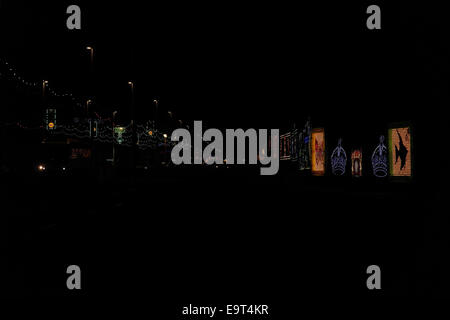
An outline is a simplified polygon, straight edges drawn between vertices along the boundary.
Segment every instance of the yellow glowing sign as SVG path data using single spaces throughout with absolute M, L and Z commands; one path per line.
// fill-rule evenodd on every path
M 391 176 L 402 177 L 412 177 L 412 160 L 411 149 L 412 145 L 411 140 L 411 128 L 408 126 L 404 127 L 394 128 L 389 129 L 389 150 L 390 168 L 390 172 Z
M 49 128 L 52 129 L 56 126 L 55 125 L 53 122 L 50 122 L 48 125 Z
M 312 175 L 325 175 L 325 133 L 323 128 L 319 128 L 317 129 L 313 129 L 311 136 L 311 146 L 312 164 L 311 162 L 312 168 Z

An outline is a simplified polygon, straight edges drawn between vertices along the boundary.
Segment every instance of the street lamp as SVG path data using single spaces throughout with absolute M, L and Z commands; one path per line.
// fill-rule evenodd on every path
M 90 50 L 90 52 L 91 68 L 93 69 L 94 52 L 94 51 L 93 47 L 89 46 L 86 47 L 86 48 L 89 52 Z
M 45 97 L 45 88 L 47 87 L 48 83 L 48 81 L 47 80 L 43 80 L 42 83 L 42 95 L 44 99 Z
M 90 99 L 86 101 L 86 109 L 87 115 L 89 118 L 89 107 L 91 103 L 92 105 L 92 99 L 91 101 Z
M 91 97 L 92 96 L 94 95 L 94 48 L 91 46 L 87 46 L 86 49 L 87 50 L 89 51 L 90 57 L 90 63 L 87 80 L 87 91 Z
M 136 167 L 136 147 L 137 139 L 135 121 L 135 85 L 133 81 L 129 81 L 128 83 L 131 89 L 131 129 L 132 145 L 131 158 L 131 162 L 133 170 L 133 180 L 134 178 L 134 171 Z
M 157 129 L 157 121 L 158 109 L 159 101 L 157 99 L 153 99 L 155 100 L 153 101 L 155 105 L 155 111 L 154 122 L 154 126 L 155 128 L 153 129 Z
M 115 152 L 116 154 L 115 147 L 115 139 L 116 141 L 115 132 L 115 121 L 116 115 L 118 112 L 119 111 L 114 111 L 112 115 L 112 125 L 113 143 L 113 148 L 112 161 L 112 165 L 115 166 Z
M 130 86 L 131 92 L 131 122 L 134 123 L 134 119 L 135 97 L 135 89 L 134 91 L 135 85 L 133 81 L 129 81 L 128 84 Z

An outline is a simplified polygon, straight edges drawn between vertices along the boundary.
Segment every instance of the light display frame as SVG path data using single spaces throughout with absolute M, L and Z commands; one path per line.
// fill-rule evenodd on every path
M 389 176 L 389 146 L 385 144 L 386 136 L 383 134 L 379 136 L 379 143 L 374 149 L 371 156 L 370 160 L 372 171 L 373 176 L 379 179 L 384 179 Z
M 290 160 L 291 158 L 291 154 L 290 156 L 291 150 L 291 133 L 289 132 L 282 135 L 280 135 L 280 160 Z
M 389 124 L 388 129 L 388 150 L 389 172 L 389 176 L 391 180 L 403 181 L 407 181 L 411 180 L 414 176 L 414 140 L 413 127 L 411 121 L 404 121 L 406 122 L 393 123 Z M 396 147 L 392 134 L 394 130 L 398 131 L 400 129 L 408 129 L 409 131 L 408 136 L 409 142 L 409 147 L 407 157 L 409 157 L 409 175 L 400 175 L 395 173 L 395 169 L 396 161 L 401 160 L 401 156 L 395 156 L 396 151 Z M 397 147 L 397 153 L 401 152 Z M 408 158 L 406 162 L 408 165 Z
M 299 137 L 298 148 L 298 168 L 300 172 L 311 172 L 311 135 L 312 129 L 311 120 L 309 117 L 302 130 L 299 130 L 298 137 Z
M 363 173 L 363 153 L 362 148 L 357 148 L 352 150 L 350 158 L 351 160 L 351 171 L 352 177 L 356 177 L 357 178 L 362 177 Z M 356 171 L 355 165 L 355 161 L 358 160 L 359 160 L 358 165 L 358 171 Z
M 290 148 L 291 152 L 290 153 L 290 160 L 294 162 L 298 161 L 299 157 L 299 142 L 298 129 L 293 129 L 291 132 L 290 141 L 291 139 Z
M 332 174 L 336 176 L 341 176 L 345 175 L 347 166 L 347 161 L 348 159 L 347 154 L 345 150 L 342 146 L 342 138 L 338 138 L 338 143 L 336 147 L 332 152 L 330 159 L 330 163 Z
M 326 171 L 326 140 L 325 129 L 323 128 L 314 128 L 311 133 L 311 141 L 310 145 L 311 151 L 311 174 L 315 176 L 324 176 Z M 316 163 L 317 152 L 315 147 L 316 143 L 315 144 L 317 135 L 322 135 L 322 144 L 323 142 L 321 153 L 319 156 L 321 158 L 322 164 L 320 167 Z

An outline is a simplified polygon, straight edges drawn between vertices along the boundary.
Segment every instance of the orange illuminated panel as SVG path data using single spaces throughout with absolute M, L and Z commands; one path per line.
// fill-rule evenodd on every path
M 393 128 L 389 129 L 389 149 L 390 171 L 391 176 L 398 177 L 412 177 L 412 158 L 411 149 L 412 145 L 411 140 L 411 129 L 408 125 L 407 127 Z
M 323 128 L 319 128 L 317 129 L 313 129 L 311 136 L 311 144 L 312 166 L 312 175 L 325 175 L 325 133 Z
M 355 150 L 354 150 L 351 155 L 352 171 L 352 176 L 357 177 L 363 176 L 362 175 L 362 151 L 359 149 Z

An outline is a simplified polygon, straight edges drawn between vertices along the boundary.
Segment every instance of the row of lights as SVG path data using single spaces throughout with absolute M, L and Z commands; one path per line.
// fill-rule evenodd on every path
M 39 172 L 45 172 L 46 170 L 46 166 L 43 164 L 39 164 L 37 168 Z M 62 169 L 61 167 L 62 171 L 66 171 L 66 167 L 62 167 Z
M 91 63 L 93 63 L 94 52 L 94 48 L 91 46 L 87 46 L 86 48 L 90 53 L 91 59 Z M 48 86 L 49 82 L 48 80 L 43 80 L 43 91 Z M 134 82 L 132 81 L 128 81 L 128 85 L 130 86 L 133 91 L 134 89 Z M 55 123 L 49 123 L 48 126 L 51 130 L 55 127 Z M 156 107 L 158 107 L 159 102 L 156 98 L 152 101 L 155 103 Z M 89 104 L 91 104 L 93 100 L 88 100 L 87 103 L 87 108 L 89 108 Z M 168 138 L 168 134 L 163 134 L 163 136 L 166 140 Z M 153 137 L 153 132 L 149 130 L 149 135 Z M 168 114 L 172 117 L 173 115 L 171 111 L 168 111 Z M 119 130 L 124 131 L 124 128 L 119 128 Z

